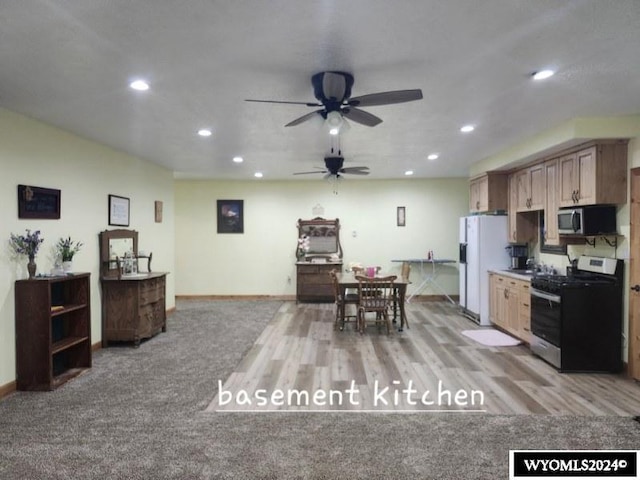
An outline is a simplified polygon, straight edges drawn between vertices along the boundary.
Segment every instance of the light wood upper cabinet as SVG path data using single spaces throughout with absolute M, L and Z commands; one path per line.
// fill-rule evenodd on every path
M 519 198 L 519 181 L 523 178 L 519 175 L 519 171 L 509 175 L 508 181 L 509 191 L 508 222 L 508 242 L 513 243 L 527 243 L 535 239 L 537 228 L 537 213 L 528 210 L 525 212 L 519 212 L 517 207 Z
M 515 172 L 517 187 L 517 211 L 531 211 L 542 210 L 544 206 L 545 180 L 544 173 L 544 164 L 538 164 Z
M 546 185 L 544 211 L 545 217 L 544 228 L 545 244 L 550 245 L 560 245 L 560 240 L 557 222 L 558 203 L 559 192 L 558 194 L 559 177 L 558 173 L 559 165 L 558 159 L 554 159 L 544 163 L 544 170 Z
M 472 213 L 486 212 L 500 210 L 506 210 L 508 205 L 507 194 L 507 175 L 502 173 L 486 173 L 471 179 L 469 185 L 469 196 L 470 200 L 469 209 Z
M 620 143 L 599 144 L 559 158 L 559 207 L 567 207 L 581 205 L 604 204 L 624 204 L 627 200 L 627 147 L 626 142 Z

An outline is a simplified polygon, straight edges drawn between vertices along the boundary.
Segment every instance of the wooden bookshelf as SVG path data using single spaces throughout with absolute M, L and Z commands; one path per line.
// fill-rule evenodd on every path
M 16 281 L 15 289 L 16 354 L 17 366 L 17 389 L 22 390 L 53 390 L 91 367 L 90 299 L 89 272 L 55 277 L 46 277 Z

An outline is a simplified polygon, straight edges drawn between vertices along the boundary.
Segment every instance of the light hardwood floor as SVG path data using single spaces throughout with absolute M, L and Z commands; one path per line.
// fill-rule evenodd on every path
M 344 331 L 334 330 L 334 306 L 330 304 L 298 304 L 287 301 L 269 324 L 248 353 L 228 379 L 218 379 L 223 387 L 208 407 L 207 411 L 258 410 L 308 411 L 312 410 L 398 412 L 413 411 L 510 414 L 593 415 L 640 415 L 640 385 L 622 375 L 604 374 L 563 374 L 530 353 L 527 346 L 505 347 L 486 347 L 460 334 L 461 330 L 480 328 L 460 315 L 455 306 L 444 302 L 416 302 L 406 305 L 410 328 L 401 333 L 394 331 L 389 335 L 371 325 L 363 336 L 355 331 L 353 324 L 348 324 Z

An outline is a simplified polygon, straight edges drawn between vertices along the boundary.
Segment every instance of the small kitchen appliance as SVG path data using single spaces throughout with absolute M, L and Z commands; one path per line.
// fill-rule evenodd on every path
M 576 235 L 585 236 L 615 234 L 617 229 L 616 224 L 616 207 L 613 205 L 594 205 L 580 207 L 559 209 L 557 217 L 559 235 Z
M 526 267 L 528 256 L 528 249 L 526 244 L 524 245 L 512 244 L 505 247 L 509 254 L 511 264 L 510 267 L 511 270 L 522 270 L 526 269 Z

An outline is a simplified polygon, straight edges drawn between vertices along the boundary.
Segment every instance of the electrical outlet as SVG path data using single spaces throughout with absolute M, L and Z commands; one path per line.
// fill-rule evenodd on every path
M 357 232 L 358 231 L 354 230 L 352 232 L 352 237 L 355 238 L 357 237 Z

